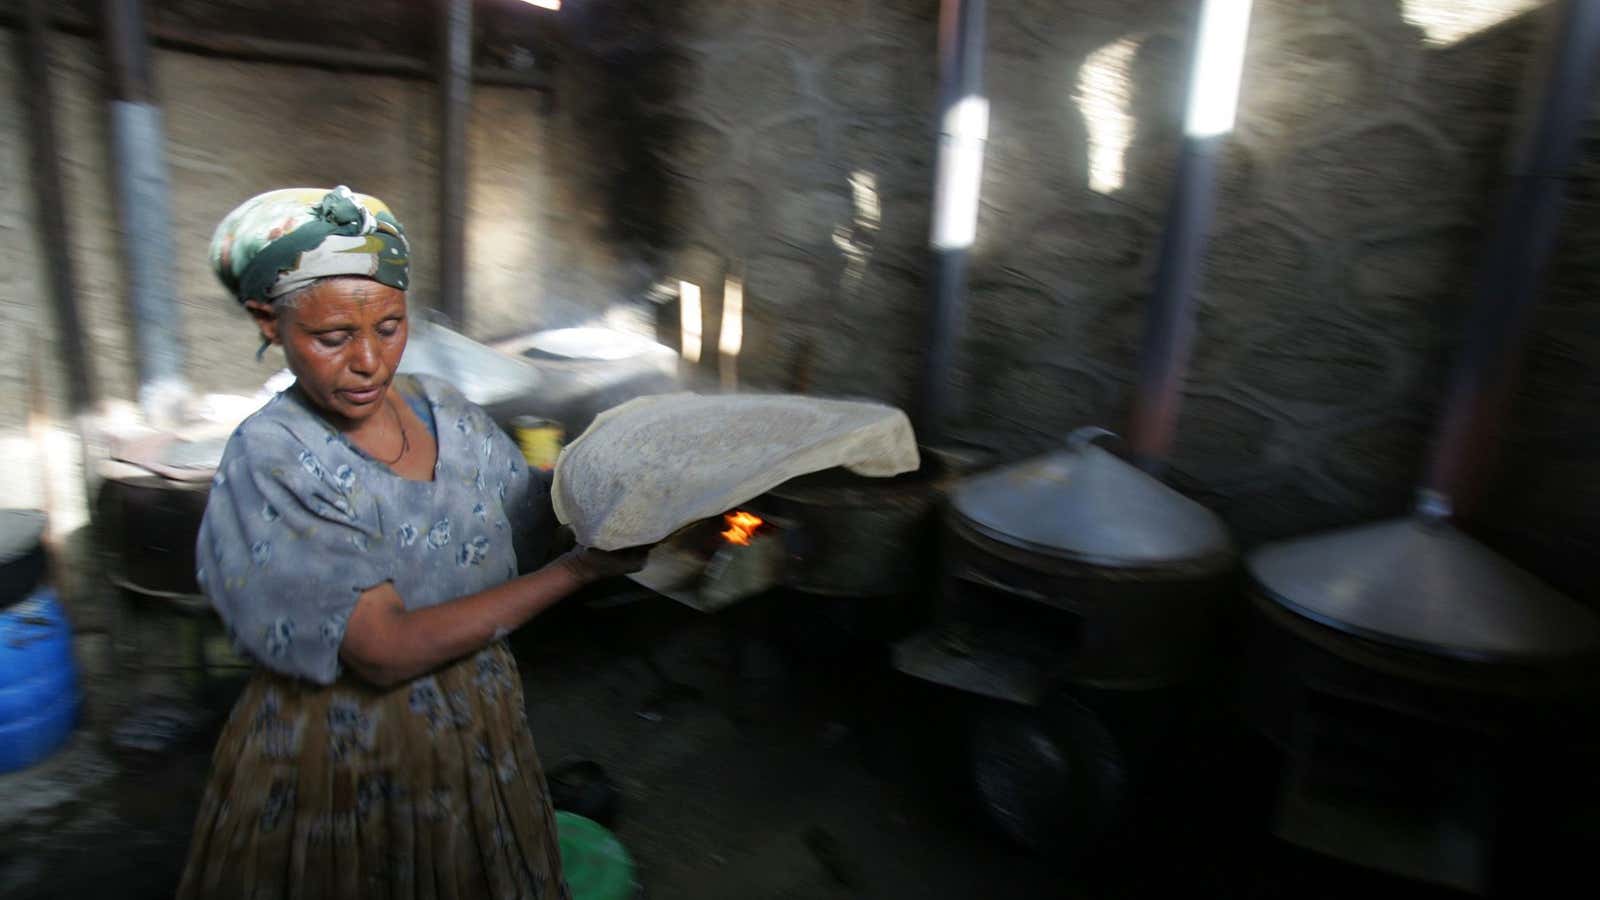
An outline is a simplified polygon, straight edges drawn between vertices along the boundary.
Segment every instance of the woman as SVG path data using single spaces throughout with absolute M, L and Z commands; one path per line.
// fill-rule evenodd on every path
M 644 554 L 576 549 L 526 575 L 517 573 L 544 561 L 554 524 L 546 485 L 484 412 L 440 380 L 396 375 L 407 340 L 408 247 L 402 228 L 383 203 L 340 187 L 333 191 L 296 189 L 267 192 L 242 204 L 217 228 L 210 254 L 219 277 L 255 319 L 264 343 L 281 345 L 297 383 L 238 426 L 215 476 L 197 547 L 197 580 L 244 651 L 259 664 L 220 736 L 179 893 L 179 897 L 566 897 L 548 793 L 528 728 L 517 667 L 502 638 L 585 583 L 638 569 Z

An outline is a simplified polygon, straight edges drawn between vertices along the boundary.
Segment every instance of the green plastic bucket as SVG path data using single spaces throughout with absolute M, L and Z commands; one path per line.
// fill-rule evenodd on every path
M 590 819 L 565 811 L 557 811 L 555 815 L 564 874 L 574 900 L 634 900 L 639 894 L 634 864 L 628 852 L 610 831 Z

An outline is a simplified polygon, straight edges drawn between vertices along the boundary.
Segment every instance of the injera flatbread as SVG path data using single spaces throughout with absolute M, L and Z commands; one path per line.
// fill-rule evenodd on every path
M 868 477 L 887 477 L 917 469 L 920 460 L 913 431 L 903 411 L 880 404 L 785 395 L 738 395 L 704 396 L 686 393 L 640 398 L 605 412 L 562 453 L 555 470 L 552 494 L 557 519 L 572 526 L 579 543 L 608 551 L 656 543 L 686 525 L 734 508 L 797 476 L 841 466 Z

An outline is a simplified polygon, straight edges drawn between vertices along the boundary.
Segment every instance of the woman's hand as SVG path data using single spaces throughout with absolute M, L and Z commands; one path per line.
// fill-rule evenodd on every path
M 644 547 L 612 552 L 576 547 L 537 571 L 469 595 L 429 607 L 408 611 L 394 585 L 386 582 L 361 594 L 349 619 L 341 646 L 341 659 L 363 678 L 382 688 L 406 681 L 474 651 L 523 625 L 526 621 L 586 585 L 605 578 L 641 570 L 650 548 Z
M 606 579 L 638 572 L 644 568 L 651 547 L 645 546 L 612 551 L 605 551 L 590 547 L 575 547 L 558 558 L 557 564 L 565 566 L 583 585 Z

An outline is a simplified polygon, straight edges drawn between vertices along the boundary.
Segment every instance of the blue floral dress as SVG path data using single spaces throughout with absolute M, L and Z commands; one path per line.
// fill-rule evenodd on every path
M 407 684 L 380 690 L 341 670 L 338 652 L 350 612 L 362 591 L 391 581 L 409 609 L 427 607 L 490 587 L 544 562 L 554 524 L 547 485 L 488 416 L 441 380 L 399 377 L 393 387 L 434 431 L 439 455 L 431 481 L 406 480 L 347 441 L 290 389 L 237 428 L 218 467 L 197 546 L 198 580 L 241 650 L 259 664 L 219 738 L 179 897 L 566 897 L 548 794 L 529 730 L 516 663 L 502 641 Z

